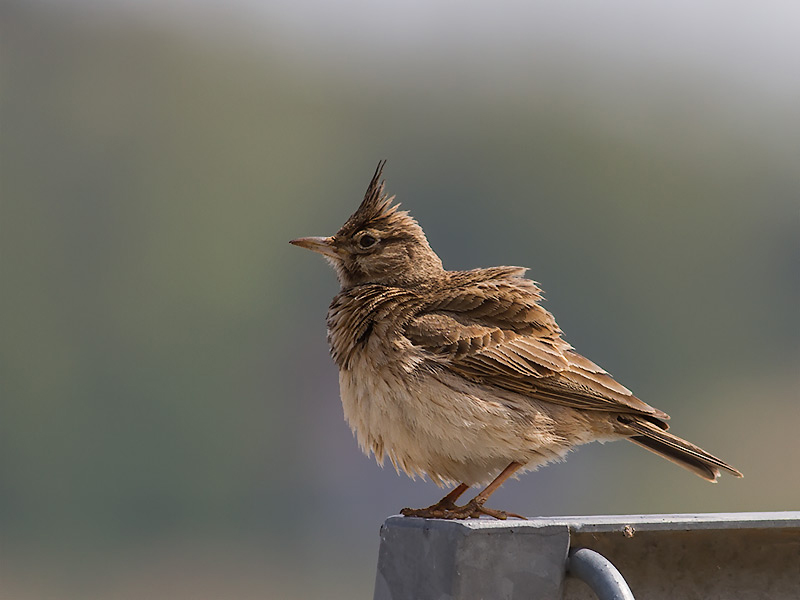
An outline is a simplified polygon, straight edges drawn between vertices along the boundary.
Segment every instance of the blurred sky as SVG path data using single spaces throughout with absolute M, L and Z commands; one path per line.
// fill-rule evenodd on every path
M 785 467 L 800 460 L 796 430 L 800 389 L 800 91 L 798 5 L 792 2 L 650 2 L 341 3 L 148 0 L 17 0 L 0 4 L 0 389 L 4 416 L 0 423 L 0 580 L 7 598 L 358 598 L 372 595 L 380 522 L 404 506 L 426 506 L 442 495 L 430 482 L 411 481 L 361 455 L 341 415 L 336 372 L 326 350 L 324 317 L 337 282 L 324 260 L 287 244 L 295 236 L 332 234 L 358 205 L 378 159 L 387 158 L 387 187 L 420 222 L 449 269 L 515 263 L 530 267 L 569 341 L 648 402 L 671 414 L 673 430 L 729 461 L 746 474 L 712 486 L 630 444 L 592 445 L 573 453 L 569 460 L 505 485 L 492 499 L 494 506 L 532 515 L 798 509 L 800 487 Z
M 671 66 L 703 74 L 717 81 L 758 86 L 757 95 L 763 97 L 797 94 L 800 76 L 794 67 L 800 44 L 794 33 L 800 7 L 789 0 L 768 0 L 755 7 L 751 2 L 718 0 L 639 3 L 630 0 L 594 1 L 580 3 L 499 1 L 490 4 L 481 2 L 413 1 L 396 3 L 349 0 L 340 3 L 239 0 L 166 0 L 72 0 L 49 3 L 60 6 L 69 5 L 97 15 L 136 17 L 154 23 L 213 36 L 236 32 L 252 41 L 284 43 L 289 54 L 323 61 L 344 55 L 360 64 L 381 64 L 386 60 L 421 58 L 432 61 L 481 62 L 494 74 L 513 75 L 514 68 L 559 54 L 559 59 L 584 56 L 584 60 L 594 65 L 599 79 L 613 78 L 615 62 L 625 69 L 632 65 L 662 68 Z M 489 74 L 481 71 L 482 80 Z

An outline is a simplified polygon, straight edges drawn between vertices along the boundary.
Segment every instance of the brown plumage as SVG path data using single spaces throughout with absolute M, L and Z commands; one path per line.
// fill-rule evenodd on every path
M 594 441 L 629 439 L 714 483 L 723 469 L 740 477 L 739 471 L 696 446 L 667 432 L 667 414 L 644 403 L 597 365 L 574 351 L 565 340 L 552 315 L 540 305 L 541 291 L 519 266 L 446 272 L 416 221 L 385 195 L 380 162 L 359 208 L 333 237 L 293 239 L 292 243 L 323 254 L 335 269 L 341 288 L 328 313 L 328 337 L 332 355 L 340 371 L 340 386 L 345 415 L 365 452 L 372 452 L 380 463 L 386 458 L 410 476 L 426 475 L 439 484 L 460 484 L 440 502 L 426 509 L 403 509 L 405 515 L 462 519 L 487 514 L 504 519 L 505 513 L 483 507 L 485 500 L 509 476 L 564 457 L 572 447 Z M 492 482 L 468 504 L 458 507 L 454 501 L 470 486 Z

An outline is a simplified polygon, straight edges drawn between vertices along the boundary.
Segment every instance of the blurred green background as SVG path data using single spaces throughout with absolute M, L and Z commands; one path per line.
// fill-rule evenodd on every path
M 442 494 L 434 485 L 401 477 L 361 455 L 340 413 L 337 376 L 325 343 L 325 310 L 338 285 L 322 259 L 287 245 L 292 237 L 333 233 L 356 207 L 379 158 L 387 158 L 387 187 L 416 216 L 449 269 L 508 264 L 529 266 L 570 342 L 647 401 L 673 415 L 673 430 L 738 466 L 747 477 L 711 485 L 629 444 L 584 447 L 562 463 L 505 485 L 492 505 L 530 515 L 798 509 L 800 358 L 800 80 L 796 5 L 776 0 L 755 5 L 714 2 L 495 3 L 450 5 L 440 1 L 391 4 L 181 1 L 5 0 L 0 12 L 0 597 L 17 599 L 54 598 L 371 598 L 380 522 L 406 505 L 428 505 Z

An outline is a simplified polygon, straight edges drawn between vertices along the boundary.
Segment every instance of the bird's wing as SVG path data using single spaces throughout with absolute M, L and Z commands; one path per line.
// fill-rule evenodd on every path
M 499 387 L 538 399 L 579 409 L 631 413 L 667 420 L 667 415 L 641 401 L 600 367 L 579 354 L 564 340 L 552 315 L 536 303 L 540 298 L 538 288 L 529 280 L 514 277 L 459 285 L 445 290 L 407 323 L 404 334 L 416 346 L 428 352 L 437 365 L 476 383 Z

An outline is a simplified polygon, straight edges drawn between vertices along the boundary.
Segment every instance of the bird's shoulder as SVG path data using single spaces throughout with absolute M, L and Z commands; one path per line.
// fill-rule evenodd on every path
M 423 312 L 457 314 L 461 320 L 491 326 L 495 326 L 519 332 L 537 330 L 545 334 L 549 331 L 561 334 L 553 316 L 538 303 L 543 299 L 542 292 L 536 282 L 524 277 L 527 268 L 503 266 L 488 268 L 447 272 L 437 288 L 427 294 Z
M 538 303 L 542 300 L 541 290 L 534 281 L 524 278 L 525 269 L 520 267 L 495 267 L 490 268 L 448 272 L 436 288 L 422 295 L 423 302 L 405 327 L 405 335 L 415 344 L 448 361 L 459 362 L 471 356 L 491 356 L 493 360 L 503 360 L 502 355 L 513 361 L 512 355 L 528 356 L 527 367 L 539 375 L 566 367 L 567 363 L 561 353 L 569 347 L 561 338 L 561 332 L 552 315 Z

